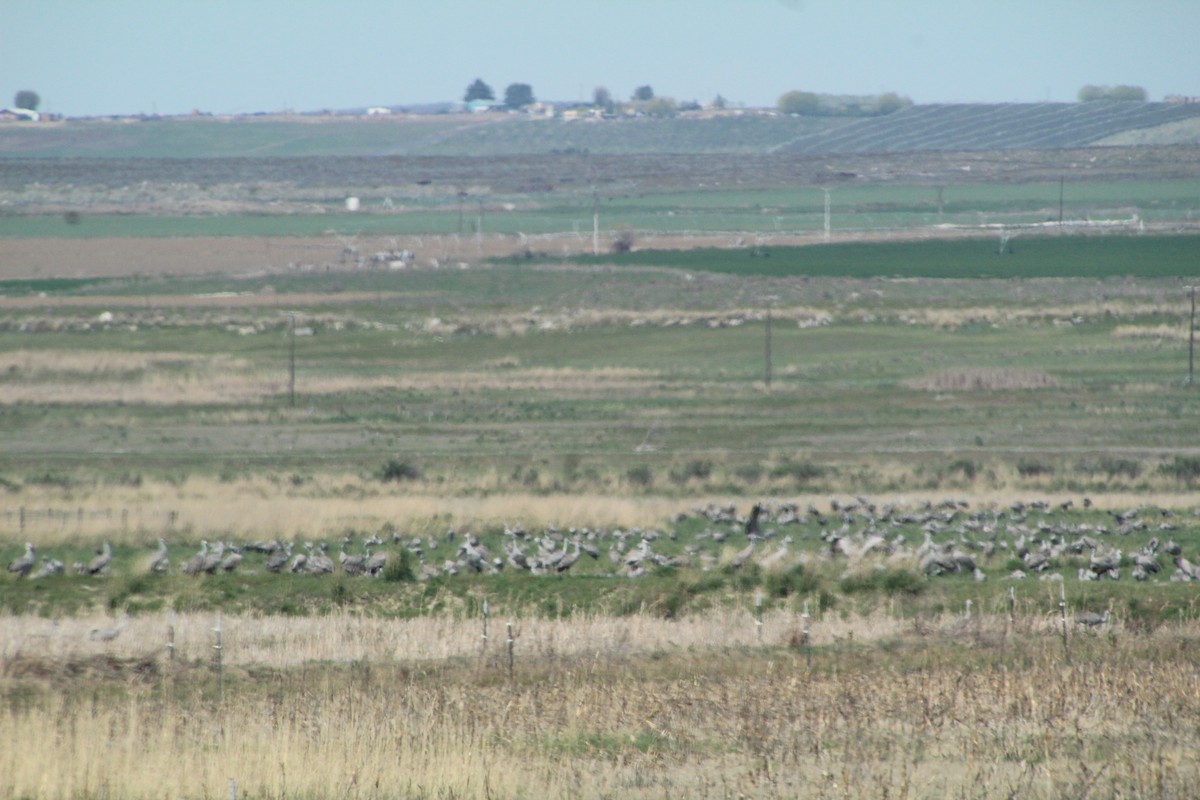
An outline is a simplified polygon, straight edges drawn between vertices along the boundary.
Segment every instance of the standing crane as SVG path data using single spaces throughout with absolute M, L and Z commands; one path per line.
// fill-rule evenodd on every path
M 166 572 L 169 568 L 168 549 L 165 541 L 161 536 L 158 540 L 159 547 L 157 551 L 146 561 L 146 568 L 148 572 Z
M 8 571 L 17 574 L 17 576 L 22 578 L 27 576 L 32 570 L 36 562 L 35 549 L 31 542 L 25 542 L 25 554 L 11 562 L 8 566 Z
M 105 540 L 97 555 L 83 568 L 86 575 L 97 575 L 106 573 L 110 563 L 112 555 L 111 547 L 109 541 Z

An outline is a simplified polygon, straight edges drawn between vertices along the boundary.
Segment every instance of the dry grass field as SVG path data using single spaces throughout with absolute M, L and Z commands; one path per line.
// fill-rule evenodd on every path
M 4 619 L 4 714 L 0 716 L 0 797 L 222 797 L 235 789 L 243 797 L 484 798 L 554 797 L 1030 797 L 1188 797 L 1200 790 L 1195 624 L 1136 634 L 1114 620 L 1098 631 L 1070 630 L 1065 645 L 1055 619 L 1018 614 L 912 620 L 827 616 L 812 621 L 811 647 L 803 645 L 798 615 L 770 614 L 758 641 L 750 615 L 724 612 L 675 622 L 643 617 L 520 621 L 509 662 L 503 627 L 494 624 L 491 640 L 481 644 L 478 620 L 426 619 L 383 623 L 351 617 L 282 621 L 224 618 L 223 670 L 214 667 L 212 618 L 178 617 L 175 660 L 163 652 L 166 619 L 138 619 L 111 645 L 89 641 L 84 634 L 97 620 Z

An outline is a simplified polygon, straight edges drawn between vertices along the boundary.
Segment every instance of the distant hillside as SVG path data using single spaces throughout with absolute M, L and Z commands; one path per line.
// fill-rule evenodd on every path
M 880 118 L 792 117 L 762 113 L 662 119 L 567 120 L 494 113 L 475 115 L 397 115 L 381 118 L 340 116 L 312 117 L 157 118 L 140 120 L 71 120 L 49 123 L 0 123 L 0 157 L 134 157 L 189 158 L 287 156 L 503 156 L 585 152 L 601 155 L 661 153 L 696 154 L 839 154 L 1001 149 L 1057 149 L 1102 144 L 1196 144 L 1200 105 L 1096 102 L 1084 104 L 918 105 Z

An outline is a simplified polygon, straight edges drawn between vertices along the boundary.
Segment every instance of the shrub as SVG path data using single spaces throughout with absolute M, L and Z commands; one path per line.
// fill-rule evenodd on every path
M 423 473 L 420 467 L 405 460 L 391 459 L 384 464 L 381 473 L 380 479 L 384 482 L 398 481 L 419 480 L 423 478 Z
M 975 462 L 969 459 L 962 458 L 954 461 L 948 467 L 950 473 L 959 472 L 966 480 L 974 480 L 979 470 L 979 465 Z
M 411 582 L 416 580 L 416 574 L 412 564 L 412 558 L 410 553 L 406 548 L 389 557 L 383 571 L 383 581 L 396 583 L 405 582 Z
M 848 594 L 867 592 L 882 592 L 890 594 L 918 594 L 924 590 L 926 583 L 916 572 L 906 569 L 872 571 L 848 575 L 841 582 L 841 589 Z
M 807 594 L 813 592 L 819 587 L 820 581 L 817 576 L 806 572 L 802 564 L 796 564 L 785 572 L 767 573 L 763 582 L 765 591 L 772 597 L 784 598 L 794 594 Z
M 627 471 L 626 476 L 630 483 L 641 488 L 649 488 L 653 483 L 654 478 L 652 469 L 647 465 L 640 465 L 631 468 Z
M 772 469 L 769 475 L 773 478 L 790 478 L 799 483 L 805 483 L 824 476 L 825 472 L 824 467 L 806 462 L 799 462 L 785 461 Z
M 765 470 L 761 464 L 753 463 L 739 466 L 734 470 L 735 475 L 740 479 L 748 483 L 755 483 L 761 478 Z
M 1053 467 L 1040 461 L 1025 458 L 1018 460 L 1017 467 L 1018 474 L 1024 477 L 1037 477 L 1045 475 L 1051 475 L 1055 472 Z
M 1171 463 L 1159 465 L 1159 472 L 1172 477 L 1179 481 L 1190 484 L 1195 482 L 1200 476 L 1200 457 L 1188 456 L 1175 456 Z
M 670 476 L 672 481 L 679 483 L 684 483 L 693 478 L 702 480 L 706 480 L 710 477 L 712 470 L 712 462 L 705 460 L 694 460 L 671 471 Z

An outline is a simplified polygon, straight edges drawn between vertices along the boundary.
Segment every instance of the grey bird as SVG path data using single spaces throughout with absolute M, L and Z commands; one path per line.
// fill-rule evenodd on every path
M 163 538 L 158 538 L 159 548 L 146 562 L 146 568 L 148 572 L 166 572 L 169 568 L 169 563 L 167 546 Z
M 1075 618 L 1076 623 L 1091 628 L 1099 627 L 1108 621 L 1109 613 L 1107 609 L 1102 615 L 1091 611 L 1078 613 Z
M 25 554 L 11 562 L 8 566 L 8 571 L 14 573 L 19 577 L 26 577 L 33 569 L 36 562 L 35 549 L 31 542 L 25 542 Z
M 84 568 L 85 575 L 99 575 L 107 572 L 111 559 L 112 554 L 110 543 L 106 540 L 103 545 L 97 556 L 90 561 Z
M 94 641 L 109 642 L 117 638 L 122 631 L 126 627 L 128 620 L 128 615 L 123 615 L 115 626 L 110 628 L 99 628 L 93 629 L 88 636 Z

